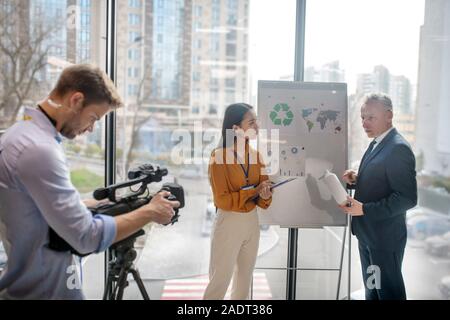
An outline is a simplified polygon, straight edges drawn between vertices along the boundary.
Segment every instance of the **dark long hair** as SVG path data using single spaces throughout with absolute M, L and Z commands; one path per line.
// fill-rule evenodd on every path
M 253 109 L 251 105 L 244 103 L 236 103 L 228 106 L 225 111 L 221 135 L 221 139 L 219 143 L 219 148 L 221 147 L 226 148 L 232 146 L 232 142 L 226 141 L 227 135 L 226 133 L 228 129 L 233 129 L 233 125 L 240 125 L 246 113 Z

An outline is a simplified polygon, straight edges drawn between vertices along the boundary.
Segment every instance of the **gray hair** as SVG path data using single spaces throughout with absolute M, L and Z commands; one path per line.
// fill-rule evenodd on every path
M 376 102 L 380 103 L 384 106 L 386 110 L 393 111 L 393 107 L 391 98 L 387 95 L 383 93 L 370 93 L 372 94 L 367 94 L 363 99 L 361 105 L 362 106 L 366 105 L 370 103 Z

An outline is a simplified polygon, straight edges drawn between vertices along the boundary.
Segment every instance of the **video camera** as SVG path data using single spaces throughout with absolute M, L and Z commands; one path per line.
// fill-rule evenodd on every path
M 114 216 L 130 212 L 150 202 L 153 196 L 147 196 L 141 197 L 147 190 L 147 184 L 155 182 L 160 182 L 163 176 L 168 175 L 168 170 L 165 168 L 154 167 L 150 164 L 146 164 L 139 167 L 140 168 L 129 170 L 128 175 L 129 181 L 109 186 L 110 187 L 96 189 L 93 194 L 95 200 L 101 200 L 107 199 L 113 203 L 102 204 L 94 208 L 90 208 L 94 214 L 102 214 Z M 175 209 L 175 214 L 170 223 L 172 224 L 178 221 L 179 215 L 179 208 L 184 208 L 184 192 L 182 186 L 175 183 L 164 183 L 160 191 L 168 191 L 172 194 L 166 198 L 169 200 L 180 202 L 180 207 Z M 117 199 L 116 190 L 141 184 L 138 190 Z
M 94 191 L 93 195 L 95 200 L 100 200 L 109 199 L 108 203 L 101 203 L 95 207 L 89 208 L 93 215 L 100 214 L 112 216 L 116 216 L 130 212 L 150 202 L 153 196 L 148 193 L 148 184 L 161 181 L 163 176 L 167 176 L 168 172 L 167 168 L 154 167 L 148 163 L 128 172 L 128 181 L 116 184 L 103 188 L 99 188 Z M 164 183 L 161 189 L 156 193 L 167 191 L 171 193 L 166 199 L 180 202 L 180 206 L 174 209 L 174 215 L 169 224 L 173 224 L 178 221 L 179 215 L 179 210 L 185 206 L 183 186 L 175 183 Z M 49 248 L 58 251 L 70 251 L 74 254 L 81 256 L 85 256 L 89 254 L 81 254 L 74 249 L 50 227 L 49 238 Z M 110 247 L 113 249 L 126 243 L 133 242 L 136 237 L 145 234 L 142 229 L 113 245 Z M 116 194 L 117 190 L 129 187 L 135 186 L 140 185 L 138 190 L 124 195 L 120 197 Z

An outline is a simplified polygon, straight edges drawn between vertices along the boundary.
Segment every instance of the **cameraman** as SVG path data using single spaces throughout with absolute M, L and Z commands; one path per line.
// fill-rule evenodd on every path
M 169 223 L 174 213 L 173 208 L 180 206 L 178 202 L 165 199 L 170 193 L 162 192 L 152 198 L 150 203 L 129 213 L 114 217 L 102 215 L 93 216 L 81 199 L 79 194 L 70 181 L 70 175 L 61 144 L 62 136 L 71 139 L 87 131 L 92 132 L 95 122 L 99 120 L 107 113 L 122 104 L 113 84 L 103 71 L 90 65 L 74 65 L 65 69 L 48 97 L 34 108 L 26 108 L 23 119 L 10 127 L 0 139 L 0 231 L 8 259 L 6 267 L 0 277 L 0 299 L 84 299 L 81 288 L 72 289 L 68 284 L 74 262 L 70 252 L 57 252 L 48 248 L 50 227 L 80 253 L 100 252 L 106 250 L 112 243 L 122 240 L 152 221 L 162 224 Z

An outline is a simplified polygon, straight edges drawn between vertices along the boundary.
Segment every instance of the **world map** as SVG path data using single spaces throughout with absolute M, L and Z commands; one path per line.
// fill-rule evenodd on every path
M 336 134 L 341 133 L 343 129 L 342 124 L 343 124 L 340 111 L 332 110 L 320 110 L 322 109 L 311 107 L 313 108 L 302 108 L 302 116 L 307 126 L 309 132 L 333 132 Z

